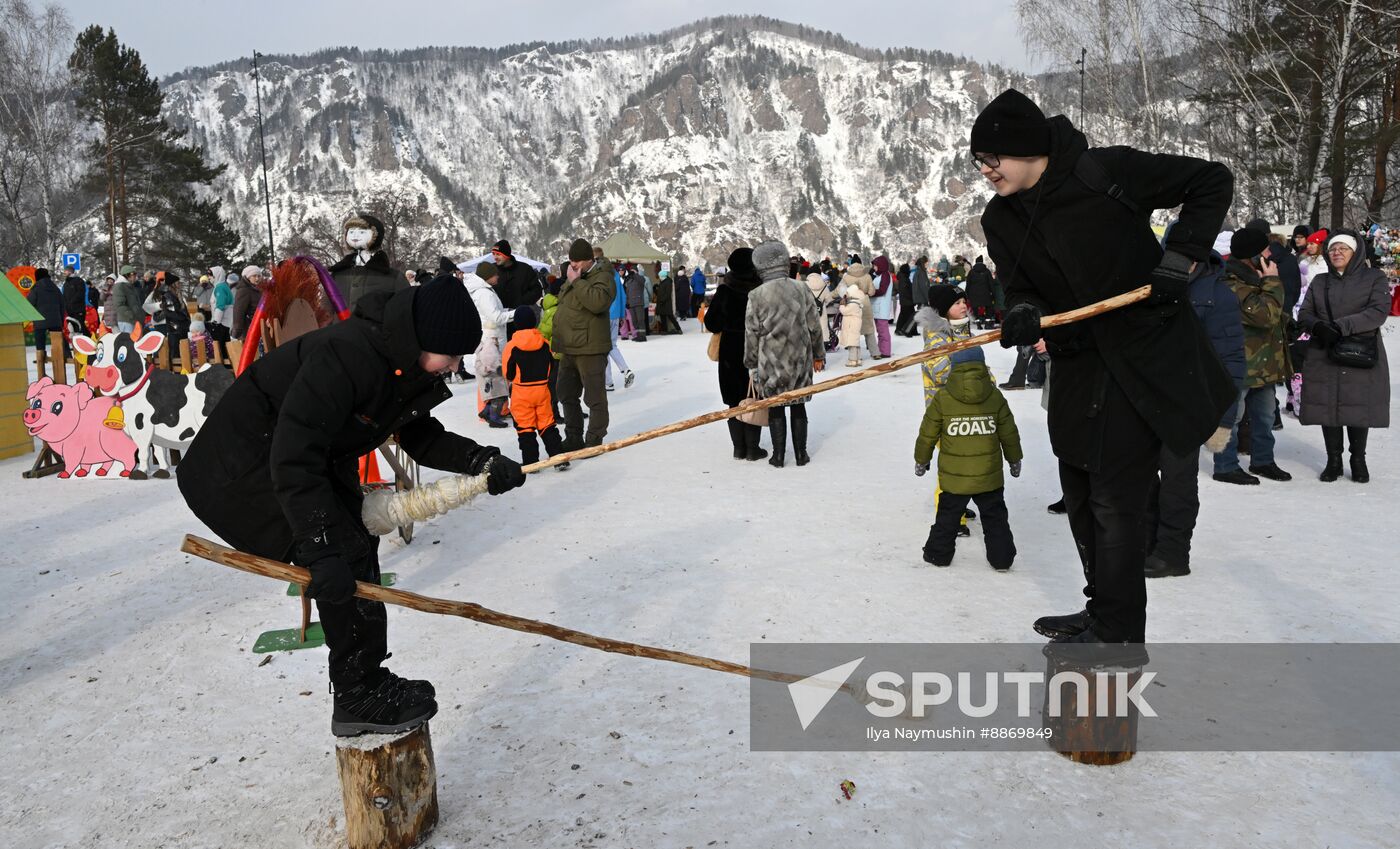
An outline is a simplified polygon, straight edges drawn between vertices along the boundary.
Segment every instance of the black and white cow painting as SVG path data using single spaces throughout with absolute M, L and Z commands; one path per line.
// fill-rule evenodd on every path
M 138 468 L 132 470 L 131 479 L 144 479 L 147 457 L 154 459 L 157 468 L 153 477 L 169 478 L 169 450 L 187 450 L 194 437 L 234 379 L 233 371 L 221 365 L 207 364 L 191 376 L 153 367 L 146 359 L 158 351 L 165 338 L 161 332 L 147 332 L 135 341 L 127 332 L 107 333 L 97 341 L 85 336 L 73 336 L 73 348 L 90 359 L 83 379 L 98 394 L 118 398 L 124 415 L 126 431 L 137 445 Z

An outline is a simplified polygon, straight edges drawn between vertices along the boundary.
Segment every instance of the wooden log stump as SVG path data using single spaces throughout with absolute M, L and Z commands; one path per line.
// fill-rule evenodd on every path
M 340 742 L 337 746 L 337 762 L 342 788 L 348 846 L 352 849 L 409 849 L 420 844 L 438 822 L 435 767 L 428 723 L 424 724 L 402 735 L 369 735 Z
M 1044 727 L 1051 732 L 1046 744 L 1073 762 L 1094 765 L 1116 765 L 1130 760 L 1136 752 L 1139 714 L 1134 703 L 1126 698 L 1126 693 L 1136 685 L 1142 674 L 1142 667 L 1093 667 L 1048 657 L 1043 718 Z M 1086 685 L 1082 688 L 1070 683 L 1055 687 L 1056 676 L 1066 674 L 1067 682 L 1083 681 Z

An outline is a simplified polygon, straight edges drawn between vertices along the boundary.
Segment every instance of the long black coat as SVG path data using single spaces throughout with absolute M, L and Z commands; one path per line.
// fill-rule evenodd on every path
M 413 301 L 420 289 L 364 295 L 350 319 L 298 337 L 256 361 L 224 394 L 178 467 L 178 484 L 192 512 L 230 545 L 255 554 L 286 560 L 296 543 L 327 527 L 349 557 L 369 539 L 360 517 L 362 498 L 357 476 L 357 458 L 375 449 L 395 432 L 408 454 L 427 467 L 465 473 L 496 450 L 447 431 L 429 412 L 452 395 L 442 379 L 418 368 L 420 352 L 412 324 Z M 478 324 L 471 347 L 481 338 Z
M 1226 166 L 1195 158 L 1147 153 L 1126 147 L 1095 149 L 1089 152 L 1143 212 L 1134 215 L 1125 205 L 1073 176 L 1075 161 L 1089 149 L 1085 138 L 1062 115 L 1051 119 L 1052 149 L 1047 170 L 1036 186 L 1010 197 L 993 197 L 981 219 L 992 259 L 1005 287 L 1008 307 L 1029 302 L 1048 315 L 1083 306 L 1145 285 L 1163 253 L 1149 225 L 1149 210 L 1182 206 L 1179 221 L 1170 231 L 1168 246 L 1198 261 L 1206 260 L 1232 198 L 1233 179 Z M 1045 333 L 1055 367 L 1049 397 L 1048 425 L 1053 449 L 1062 462 L 1091 471 L 1109 468 L 1140 446 L 1120 444 L 1114 437 L 1117 422 L 1136 411 L 1162 442 L 1180 456 L 1198 448 L 1211 435 L 1237 393 L 1189 303 L 1150 305 L 1142 303 Z M 1119 391 L 1109 392 L 1110 380 Z
M 744 366 L 745 322 L 748 296 L 761 282 L 757 279 L 736 279 L 731 272 L 717 288 L 706 311 L 704 323 L 708 332 L 721 334 L 718 365 L 718 375 L 722 399 L 727 406 L 736 406 L 748 396 L 749 370 Z
M 994 306 L 994 300 L 992 288 L 992 275 L 984 263 L 979 262 L 974 264 L 969 272 L 965 282 L 965 293 L 968 306 L 975 310 L 981 308 L 990 311 Z

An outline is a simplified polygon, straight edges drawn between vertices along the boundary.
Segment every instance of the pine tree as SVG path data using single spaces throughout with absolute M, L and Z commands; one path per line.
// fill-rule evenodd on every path
M 78 35 L 69 64 L 79 115 L 95 124 L 98 133 L 88 149 L 92 159 L 88 180 L 105 194 L 103 214 L 107 227 L 113 268 L 137 259 L 148 264 L 169 264 L 197 267 L 225 260 L 237 248 L 238 238 L 224 225 L 215 202 L 197 200 L 198 189 L 206 188 L 223 172 L 223 166 L 211 167 L 205 162 L 203 148 L 184 145 L 185 132 L 172 127 L 161 117 L 163 97 L 157 82 L 151 77 L 137 51 L 120 43 L 113 30 L 93 25 Z

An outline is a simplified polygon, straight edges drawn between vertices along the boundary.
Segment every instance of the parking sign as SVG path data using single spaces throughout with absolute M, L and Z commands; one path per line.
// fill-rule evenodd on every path
M 66 253 L 62 255 L 62 265 L 66 268 L 71 268 L 75 271 L 81 270 L 81 255 L 78 253 Z

